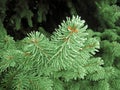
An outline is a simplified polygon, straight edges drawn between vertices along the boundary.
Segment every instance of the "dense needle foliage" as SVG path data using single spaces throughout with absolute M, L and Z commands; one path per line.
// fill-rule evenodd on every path
M 0 90 L 120 90 L 120 23 L 120 0 L 1 0 L 0 3 Z

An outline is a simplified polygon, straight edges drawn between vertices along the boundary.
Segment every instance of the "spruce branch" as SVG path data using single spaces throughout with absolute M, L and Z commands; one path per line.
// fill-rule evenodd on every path
M 39 32 L 32 32 L 28 34 L 28 36 L 21 41 L 20 40 L 21 44 L 15 42 L 12 38 L 7 36 L 6 40 L 7 44 L 9 41 L 9 43 L 8 47 L 4 46 L 5 47 L 5 51 L 3 52 L 2 50 L 0 66 L 1 73 L 7 70 L 7 74 L 11 76 L 7 78 L 5 75 L 5 79 L 9 79 L 7 81 L 11 80 L 12 82 L 11 86 L 8 86 L 8 82 L 4 82 L 5 86 L 16 89 L 17 90 L 24 90 L 22 89 L 31 90 L 41 90 L 39 89 L 46 90 L 52 90 L 52 86 L 54 89 L 58 87 L 64 88 L 62 84 L 66 83 L 64 82 L 68 82 L 68 83 L 73 80 L 77 80 L 79 79 L 84 80 L 84 79 L 96 81 L 102 79 L 103 79 L 103 73 L 105 72 L 104 67 L 100 66 L 103 65 L 103 60 L 97 56 L 96 59 L 93 55 L 97 52 L 100 47 L 99 42 L 96 38 L 95 38 L 90 35 L 89 37 L 89 32 L 87 32 L 87 25 L 85 25 L 85 21 L 83 20 L 78 16 L 73 16 L 72 18 L 68 17 L 67 17 L 65 22 L 64 19 L 60 26 L 59 27 L 54 33 L 51 37 L 51 39 L 49 39 Z M 17 73 L 13 72 L 16 74 L 10 74 L 12 68 L 15 68 Z M 57 80 L 59 85 L 55 85 L 55 81 L 53 80 Z M 9 45 L 15 46 L 10 48 L 11 47 Z

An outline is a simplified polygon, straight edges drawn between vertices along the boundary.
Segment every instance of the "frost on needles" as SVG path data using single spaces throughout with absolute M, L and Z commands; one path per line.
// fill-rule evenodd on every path
M 94 56 L 100 47 L 99 44 L 99 40 L 94 37 L 90 36 L 88 30 L 85 29 L 87 29 L 87 25 L 85 25 L 85 21 L 83 20 L 78 16 L 73 16 L 72 18 L 68 17 L 67 16 L 66 21 L 63 21 L 56 30 L 53 34 L 50 39 L 46 38 L 42 33 L 38 32 L 32 32 L 25 38 L 21 41 L 15 42 L 11 37 L 6 35 L 0 42 L 1 44 L 0 45 L 4 45 L 3 49 L 0 55 L 0 63 L 1 85 L 1 89 L 10 90 L 79 90 L 74 88 L 72 88 L 77 86 L 77 88 L 82 88 L 82 86 L 78 85 L 77 84 L 81 84 L 84 87 L 83 83 L 86 84 L 91 81 L 95 81 L 104 80 L 105 78 L 105 81 L 101 81 L 99 84 L 102 82 L 107 83 L 106 80 L 107 75 L 110 77 L 111 74 L 105 72 L 111 70 L 111 68 L 107 68 L 107 69 L 102 66 L 103 65 L 103 61 L 100 57 L 96 57 Z M 78 83 L 74 85 L 70 84 L 72 82 L 74 83 L 76 81 L 80 83 Z M 90 88 L 89 84 L 87 88 Z M 72 85 L 72 87 L 70 86 L 68 85 Z M 90 89 L 85 89 L 88 90 Z

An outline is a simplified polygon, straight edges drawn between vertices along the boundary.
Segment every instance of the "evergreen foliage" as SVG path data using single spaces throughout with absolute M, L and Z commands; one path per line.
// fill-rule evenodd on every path
M 56 0 L 58 1 L 50 0 L 3 0 L 0 3 L 0 90 L 120 90 L 120 23 L 120 1 L 116 0 L 69 0 Z M 59 23 L 63 20 L 61 24 Z
M 1 52 L 1 58 L 0 69 L 1 75 L 4 75 L 4 78 L 2 78 L 1 83 L 4 87 L 3 88 L 7 89 L 12 88 L 16 90 L 20 90 L 24 89 L 31 90 L 35 89 L 40 90 L 40 89 L 45 90 L 51 90 L 52 88 L 56 88 L 56 84 L 54 87 L 54 81 L 57 80 L 59 84 L 63 83 L 62 87 L 63 86 L 65 82 L 69 82 L 72 80 L 88 78 L 88 80 L 97 80 L 101 79 L 99 74 L 103 68 L 104 72 L 104 68 L 100 66 L 103 65 L 103 60 L 97 57 L 96 58 L 92 57 L 95 53 L 99 47 L 99 43 L 97 39 L 90 37 L 88 39 L 88 34 L 86 30 L 88 26 L 84 25 L 85 21 L 80 19 L 81 18 L 77 16 L 77 17 L 73 16 L 71 20 L 68 16 L 66 21 L 63 21 L 59 27 L 53 35 L 52 37 L 51 35 L 51 40 L 47 39 L 42 33 L 38 32 L 33 32 L 27 35 L 29 36 L 27 37 L 21 41 L 20 41 L 22 45 L 19 45 L 19 47 L 17 47 L 17 43 L 9 36 L 5 35 L 4 40 L 7 40 L 4 43 L 3 52 Z M 96 78 L 91 77 L 90 73 L 91 74 L 96 73 L 94 72 L 98 72 L 98 74 L 95 74 Z M 64 81 L 61 81 L 63 77 Z M 33 86 L 30 85 L 33 84 Z M 7 73 L 2 73 L 5 72 Z
M 100 21 L 102 26 L 104 27 L 108 27 L 115 28 L 115 22 L 119 19 L 120 15 L 120 7 L 114 4 L 117 2 L 114 0 L 101 0 L 101 2 L 100 0 L 98 4 L 98 2 L 96 3 L 98 8 L 98 12 L 97 15 L 98 13 L 100 17 L 98 17 L 99 21 Z

